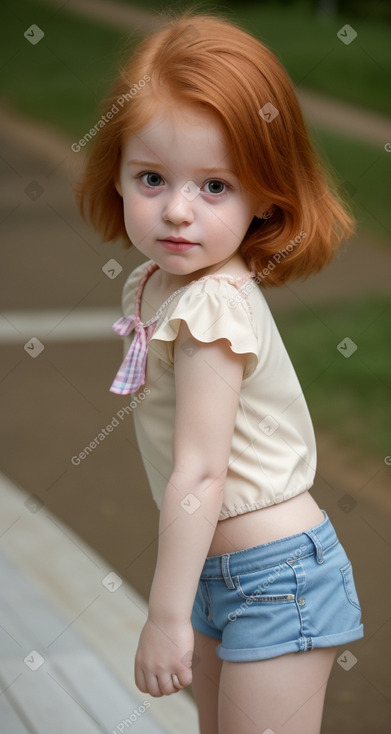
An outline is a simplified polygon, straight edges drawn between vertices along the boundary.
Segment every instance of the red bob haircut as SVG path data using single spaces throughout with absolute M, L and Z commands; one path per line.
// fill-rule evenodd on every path
M 261 279 L 261 285 L 279 286 L 294 278 L 304 278 L 320 270 L 330 262 L 340 243 L 354 233 L 354 221 L 339 198 L 329 172 L 319 161 L 312 146 L 292 83 L 274 54 L 258 40 L 225 17 L 186 10 L 171 18 L 151 36 L 139 43 L 129 62 L 122 67 L 105 104 L 104 123 L 94 136 L 76 194 L 82 216 L 89 221 L 107 242 L 121 237 L 129 247 L 131 243 L 125 230 L 122 200 L 115 187 L 124 139 L 142 128 L 153 118 L 159 104 L 176 103 L 199 106 L 215 113 L 224 126 L 234 171 L 244 188 L 258 195 L 260 200 L 273 202 L 272 215 L 266 219 L 253 219 L 240 247 L 240 252 L 249 269 L 261 275 L 274 255 L 279 267 L 267 270 L 267 277 Z

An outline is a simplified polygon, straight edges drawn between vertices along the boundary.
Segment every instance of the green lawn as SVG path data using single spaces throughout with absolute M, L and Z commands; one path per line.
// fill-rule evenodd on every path
M 390 52 L 391 38 L 390 27 L 370 20 L 354 19 L 349 24 L 350 18 L 340 17 L 336 19 L 318 18 L 311 14 L 284 7 L 279 10 L 275 8 L 266 8 L 257 3 L 247 6 L 239 6 L 238 17 L 243 18 L 245 26 L 274 50 L 295 83 L 301 87 L 311 89 L 356 105 L 374 110 L 387 115 L 391 114 L 391 97 L 386 91 L 389 86 L 391 74 L 391 56 Z M 346 24 L 352 25 L 358 36 L 347 46 L 339 40 L 336 33 Z
M 332 169 L 339 184 L 340 190 L 344 198 L 350 206 L 357 221 L 358 229 L 369 231 L 386 243 L 391 243 L 391 209 L 389 203 L 389 193 L 391 189 L 391 153 L 386 152 L 383 145 L 370 145 L 327 130 L 311 126 L 311 136 L 322 160 Z
M 301 308 L 289 313 L 274 314 L 280 332 L 296 370 L 312 416 L 316 425 L 330 431 L 356 448 L 357 453 L 374 454 L 383 457 L 390 454 L 390 408 L 391 374 L 388 354 L 391 341 L 390 300 L 374 297 L 370 299 L 358 299 L 354 302 L 341 302 Z M 357 345 L 357 349 L 348 357 L 343 356 L 349 349 L 338 351 L 337 346 L 342 342 L 347 347 L 346 336 Z
M 123 43 L 124 36 L 117 31 L 56 9 L 55 5 L 49 5 L 32 0 L 3 0 L 0 10 L 0 17 L 7 32 L 3 34 L 0 50 L 1 81 L 1 97 L 16 109 L 29 116 L 53 124 L 78 139 L 82 136 L 99 117 L 97 110 L 101 97 L 105 94 L 115 74 L 116 59 Z M 46 34 L 38 44 L 32 45 L 24 36 L 24 32 L 34 23 Z

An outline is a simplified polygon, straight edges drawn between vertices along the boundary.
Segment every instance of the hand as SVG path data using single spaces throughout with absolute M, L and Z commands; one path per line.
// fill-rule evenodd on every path
M 175 693 L 191 684 L 192 680 L 192 672 L 191 668 L 194 646 L 194 632 L 190 621 L 182 622 L 177 622 L 148 618 L 141 633 L 135 659 L 135 681 L 139 690 L 155 697 Z

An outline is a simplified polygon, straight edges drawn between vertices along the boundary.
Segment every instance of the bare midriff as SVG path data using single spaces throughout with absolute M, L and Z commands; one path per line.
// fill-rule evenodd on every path
M 232 517 L 218 522 L 207 556 L 221 555 L 225 553 L 230 553 L 277 540 L 308 530 L 324 521 L 325 516 L 310 493 L 306 491 L 295 497 L 280 503 Z

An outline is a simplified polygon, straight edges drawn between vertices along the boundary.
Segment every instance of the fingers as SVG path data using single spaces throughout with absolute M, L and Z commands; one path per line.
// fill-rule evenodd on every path
M 145 676 L 142 668 L 136 664 L 135 663 L 134 670 L 134 677 L 137 688 L 142 692 L 147 693 L 149 692 L 147 688 L 147 686 Z
M 182 669 L 178 677 L 179 683 L 182 688 L 184 688 L 190 685 L 191 685 L 193 676 L 192 673 L 192 669 L 193 668 L 189 667 L 188 668 Z
M 178 676 L 177 674 L 166 675 L 157 677 L 156 675 L 146 673 L 141 669 L 135 677 L 135 681 L 139 690 L 145 693 L 148 693 L 154 697 L 160 697 L 164 695 L 171 695 L 190 685 L 192 681 L 192 671 L 188 670 Z

